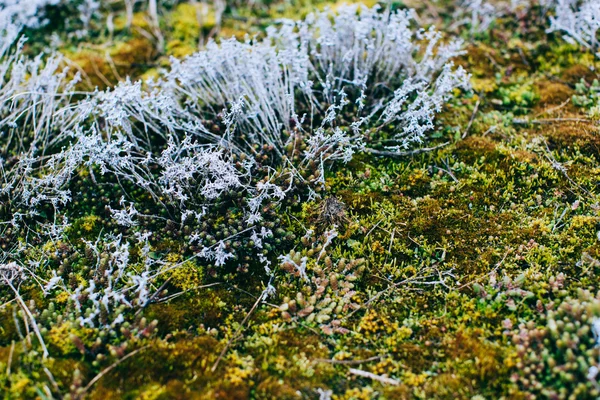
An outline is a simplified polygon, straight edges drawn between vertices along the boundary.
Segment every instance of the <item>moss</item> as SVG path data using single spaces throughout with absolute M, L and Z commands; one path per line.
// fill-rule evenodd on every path
M 33 310 L 53 357 L 46 364 L 63 393 L 80 388 L 111 365 L 115 365 L 86 394 L 93 399 L 316 398 L 319 389 L 332 391 L 335 399 L 408 398 L 529 398 L 541 395 L 532 374 L 554 391 L 584 390 L 586 368 L 598 359 L 588 326 L 597 312 L 593 293 L 600 289 L 596 278 L 600 270 L 598 189 L 600 150 L 597 121 L 592 121 L 597 60 L 554 35 L 546 40 L 539 17 L 532 14 L 519 20 L 501 19 L 488 34 L 474 36 L 457 62 L 471 72 L 476 95 L 451 101 L 440 116 L 431 144 L 449 143 L 433 151 L 393 160 L 359 153 L 349 164 L 328 169 L 323 198 L 298 205 L 294 198 L 272 207 L 267 221 L 275 236 L 268 241 L 277 292 L 252 310 L 268 279 L 261 264 L 242 251 L 235 265 L 219 269 L 190 258 L 189 226 L 142 221 L 133 230 L 161 230 L 150 252 L 166 262 L 159 295 L 138 315 L 126 312 L 128 323 L 120 330 L 80 327 L 73 314 L 74 306 L 67 292 L 45 297 L 36 282 L 26 281 L 19 287 L 25 298 L 35 300 Z M 207 39 L 265 33 L 263 28 L 282 16 L 301 17 L 316 7 L 339 6 L 337 1 L 269 1 L 262 7 L 229 3 L 218 31 L 212 8 L 203 4 L 183 3 L 161 9 L 161 26 L 167 47 L 161 53 L 154 39 L 139 32 L 151 30 L 146 14 L 138 11 L 128 32 L 120 7 L 115 5 L 115 30 L 111 41 L 96 30 L 97 42 L 64 45 L 67 54 L 85 74 L 85 85 L 106 87 L 125 77 L 156 76 L 169 55 L 187 56 Z M 108 219 L 105 208 L 122 192 L 108 178 L 81 169 L 72 188 L 74 204 L 70 214 L 73 225 L 64 240 L 35 243 L 23 253 L 26 261 L 45 258 L 42 278 L 48 281 L 52 269 L 57 267 L 69 288 L 90 281 L 96 272 L 82 240 L 94 240 L 102 230 L 117 234 L 124 231 Z M 0 307 L 0 391 L 9 398 L 35 398 L 52 385 L 42 367 L 35 339 L 29 347 L 18 306 Z M 204 221 L 214 240 L 231 229 L 244 230 L 234 196 Z M 274 257 L 282 253 L 307 258 L 308 284 Z M 438 2 L 439 20 L 429 15 L 421 2 L 419 15 L 442 25 L 451 20 L 451 2 Z M 399 380 L 397 387 L 349 373 L 350 367 Z M 549 360 L 568 356 L 562 336 L 583 346 L 570 348 L 575 358 L 556 370 Z M 339 234 L 323 252 L 323 234 L 335 224 Z M 325 215 L 330 198 L 344 204 L 339 213 Z M 129 194 L 142 205 L 150 202 L 135 188 Z M 15 345 L 10 376 L 5 372 L 13 340 Z M 11 293 L 1 290 L 2 305 L 9 301 Z M 92 178 L 101 181 L 101 188 L 89 189 Z M 114 364 L 135 349 L 141 350 L 121 363 Z M 309 228 L 315 231 L 313 239 L 303 238 Z M 153 319 L 157 321 L 156 330 L 147 329 Z M 582 96 L 580 104 L 573 104 L 573 96 Z M 560 335 L 551 334 L 553 320 Z M 20 325 L 15 326 L 13 307 Z
M 559 105 L 570 99 L 573 94 L 573 89 L 567 85 L 562 83 L 552 82 L 539 82 L 540 92 L 540 103 L 546 106 L 555 105 Z
M 183 291 L 186 291 L 195 289 L 202 285 L 204 276 L 204 271 L 202 267 L 191 261 L 186 261 L 166 275 L 167 279 L 171 279 L 171 283 L 177 288 Z M 173 262 L 177 260 L 169 260 Z
M 570 66 L 560 73 L 560 78 L 569 84 L 574 85 L 582 80 L 590 82 L 598 78 L 598 74 L 592 69 L 588 67 L 581 64 L 576 64 Z
M 471 82 L 473 90 L 479 93 L 490 93 L 495 91 L 498 87 L 496 83 L 495 79 L 481 78 L 472 77 Z
M 202 3 L 190 4 L 192 3 L 184 3 L 178 4 L 169 17 L 171 20 L 169 24 L 172 30 L 169 36 L 171 39 L 166 45 L 166 51 L 175 57 L 180 58 L 194 53 L 202 42 L 201 35 L 208 34 L 215 28 L 216 24 L 214 10 L 206 4 Z

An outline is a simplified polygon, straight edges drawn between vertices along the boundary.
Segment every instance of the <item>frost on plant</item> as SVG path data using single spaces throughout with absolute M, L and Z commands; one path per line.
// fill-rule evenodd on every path
M 335 13 L 328 11 L 312 14 L 302 22 L 283 21 L 280 28 L 269 28 L 265 40 L 225 40 L 182 60 L 172 60 L 172 67 L 157 79 L 133 82 L 127 79 L 111 89 L 83 94 L 73 91 L 79 77 L 70 81 L 59 55 L 29 59 L 22 55 L 23 39 L 4 47 L 0 64 L 0 131 L 2 148 L 0 197 L 11 206 L 3 216 L 4 226 L 18 227 L 44 215 L 54 220 L 51 231 L 56 231 L 63 212 L 73 198 L 68 185 L 81 170 L 87 170 L 92 179 L 114 180 L 121 189 L 120 198 L 131 198 L 132 190 L 142 190 L 174 219 L 182 221 L 190 215 L 204 215 L 207 208 L 222 201 L 223 196 L 238 192 L 244 199 L 245 231 L 261 222 L 264 206 L 280 202 L 301 183 L 307 187 L 308 199 L 317 196 L 313 188 L 324 186 L 326 170 L 336 161 L 349 162 L 355 154 L 373 146 L 395 152 L 424 143 L 435 126 L 435 117 L 458 88 L 468 89 L 468 74 L 460 67 L 454 67 L 451 59 L 461 53 L 461 41 L 444 41 L 439 31 L 416 28 L 412 10 L 396 12 L 358 6 L 343 6 Z M 121 227 L 137 227 L 136 219 L 156 217 L 139 213 L 139 204 L 122 202 L 108 207 L 111 216 Z M 210 258 L 223 265 L 230 253 L 210 240 Z
M 593 0 L 586 0 L 582 1 L 574 0 L 558 0 L 555 9 L 555 16 L 551 18 L 551 25 L 547 32 L 559 31 L 563 33 L 566 40 L 572 43 L 577 43 L 591 51 L 595 52 L 598 57 L 600 57 L 600 40 L 599 36 L 600 30 L 600 3 Z
M 381 149 L 394 153 L 424 144 L 436 126 L 435 119 L 458 89 L 468 89 L 468 74 L 451 60 L 462 53 L 460 40 L 446 40 L 438 30 L 418 28 L 413 11 L 395 11 L 344 5 L 335 12 L 318 12 L 299 22 L 287 21 L 269 29 L 264 39 L 211 41 L 205 49 L 182 60 L 171 59 L 171 65 L 156 78 L 138 82 L 127 78 L 112 88 L 83 93 L 75 90 L 79 77 L 65 68 L 65 58 L 57 54 L 24 56 L 24 39 L 17 39 L 22 28 L 35 22 L 27 20 L 29 12 L 7 16 L 0 49 L 0 234 L 15 241 L 24 237 L 50 241 L 49 248 L 69 247 L 60 242 L 74 230 L 87 238 L 74 245 L 85 256 L 86 272 L 78 281 L 66 267 L 46 268 L 59 251 L 44 250 L 30 272 L 45 277 L 38 282 L 44 294 L 59 293 L 69 301 L 79 326 L 113 328 L 131 320 L 126 310 L 145 308 L 167 280 L 166 275 L 184 265 L 184 261 L 171 261 L 154 250 L 163 245 L 154 232 L 165 229 L 183 236 L 190 259 L 199 259 L 213 273 L 236 264 L 239 271 L 258 261 L 270 279 L 265 294 L 273 293 L 278 269 L 290 270 L 305 283 L 311 281 L 309 258 L 273 255 L 272 243 L 292 238 L 279 233 L 275 222 L 279 205 L 287 199 L 315 199 L 325 186 L 327 169 L 337 162 L 349 163 L 356 153 Z M 322 262 L 338 233 L 335 227 L 326 232 L 315 263 Z M 99 4 L 96 0 L 79 2 L 82 21 L 86 26 Z M 18 260 L 26 251 L 20 246 L 1 250 L 2 259 Z M 84 215 L 79 209 L 103 195 L 109 200 L 103 207 L 88 204 Z M 95 220 L 110 221 L 111 230 L 95 229 Z M 4 265 L 7 274 L 20 264 L 12 262 Z M 92 194 L 89 198 L 82 192 L 81 181 Z M 31 2 L 29 6 L 42 7 L 41 2 Z
M 504 12 L 499 5 L 485 0 L 465 0 L 461 3 L 462 7 L 457 11 L 457 15 L 470 13 L 470 15 L 463 19 L 461 22 L 469 25 L 472 34 L 477 33 L 481 33 L 487 31 L 497 19 L 502 16 Z M 510 6 L 518 6 L 514 0 L 513 0 Z
M 13 24 L 19 26 L 30 27 L 34 28 L 47 23 L 48 21 L 42 17 L 40 20 L 40 11 L 49 6 L 53 6 L 59 4 L 61 0 L 2 0 L 0 3 L 0 25 L 3 29 L 8 24 Z

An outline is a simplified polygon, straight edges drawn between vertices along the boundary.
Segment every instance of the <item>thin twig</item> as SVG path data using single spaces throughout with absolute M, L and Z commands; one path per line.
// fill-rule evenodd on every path
M 349 371 L 352 374 L 360 376 L 381 382 L 381 383 L 396 386 L 400 385 L 401 381 L 372 373 L 367 371 L 365 371 L 358 369 L 350 368 Z
M 376 223 L 368 232 L 365 236 L 365 239 L 370 235 L 372 231 L 378 227 L 384 220 L 385 219 L 382 219 Z
M 90 58 L 90 64 L 96 75 L 106 86 L 110 87 L 113 85 L 112 84 L 107 78 L 99 69 L 96 63 L 93 59 Z
M 590 123 L 594 121 L 584 118 L 558 118 L 538 119 L 530 120 L 514 118 L 513 120 L 513 124 L 519 125 L 542 124 L 550 124 L 556 122 L 575 122 Z
M 473 284 L 478 282 L 486 276 L 488 276 L 496 272 L 499 268 L 504 262 L 510 251 L 506 251 L 503 257 L 495 266 L 492 271 L 488 272 L 469 282 L 458 287 L 457 290 L 459 290 L 467 286 L 469 286 Z
M 340 365 L 357 365 L 370 362 L 376 361 L 380 361 L 382 358 L 382 356 L 375 356 L 366 359 L 358 360 L 346 360 L 324 359 L 314 359 L 313 362 L 318 363 L 326 363 Z
M 485 131 L 482 136 L 484 137 L 488 134 L 493 132 L 497 129 L 497 125 L 493 125 Z
M 564 101 L 564 102 L 557 106 L 543 111 L 539 113 L 534 116 L 536 118 L 542 115 L 551 113 L 560 109 L 567 105 L 570 101 L 570 99 L 568 99 Z
M 32 327 L 39 341 L 43 351 L 43 359 L 46 359 L 48 357 L 49 353 L 39 329 L 39 328 L 35 319 L 31 312 L 25 303 L 18 290 L 8 279 L 4 278 L 5 283 L 12 289 L 15 295 L 17 302 L 20 306 L 23 311 L 23 318 L 25 323 L 25 327 L 27 332 L 27 337 L 29 346 L 32 346 L 30 336 L 29 329 L 29 325 L 27 321 L 27 316 L 31 322 Z
M 261 300 L 262 300 L 263 296 L 259 296 L 251 309 L 245 317 L 240 326 L 236 332 L 229 340 L 221 352 L 211 369 L 212 372 L 214 372 L 218 366 L 222 358 L 223 358 L 232 342 L 237 338 L 244 327 L 245 323 L 247 322 L 251 315 L 257 307 Z
M 459 183 L 459 181 L 453 173 L 451 167 L 450 167 L 448 158 L 447 157 L 444 161 L 444 166 L 445 164 L 446 169 L 440 168 L 440 167 L 436 165 L 435 167 L 439 170 L 444 172 L 450 176 L 453 180 L 454 182 Z
M 47 376 L 52 384 L 54 388 L 58 394 L 61 394 L 61 392 L 59 387 L 53 375 L 48 368 L 44 366 L 44 371 Z
M 386 255 L 385 264 L 387 264 L 387 262 L 388 258 L 391 253 L 393 243 L 395 235 L 396 228 L 393 228 L 387 254 Z
M 560 229 L 565 224 L 560 224 L 567 212 L 570 207 L 567 205 L 558 219 L 557 220 L 557 215 L 556 213 L 558 209 L 558 205 L 556 208 L 554 214 L 554 223 L 551 232 L 553 233 L 556 229 Z
M 517 47 L 518 52 L 523 62 L 527 67 L 531 67 L 530 63 L 527 60 L 525 55 L 523 51 L 520 47 Z
M 142 306 L 142 307 L 137 310 L 135 314 L 136 317 L 154 300 L 170 281 L 173 277 L 169 277 L 155 292 Z
M 202 285 L 191 288 L 177 293 L 175 293 L 169 296 L 160 299 L 155 303 L 163 303 L 169 301 L 186 293 L 192 291 L 200 289 L 208 288 L 214 286 L 216 286 L 222 284 L 221 282 L 217 282 L 209 284 L 203 285 Z
M 11 373 L 11 367 L 14 350 L 15 345 L 15 341 L 13 340 L 11 344 L 10 352 L 9 353 L 9 357 L 7 365 L 7 371 L 6 373 L 7 377 L 10 377 Z
M 420 148 L 409 151 L 401 152 L 390 151 L 382 150 L 378 150 L 370 148 L 365 148 L 365 151 L 375 155 L 394 157 L 402 157 L 415 155 L 436 150 L 443 147 L 447 146 L 451 142 L 446 142 L 439 145 L 427 148 Z
M 479 108 L 481 100 L 481 98 L 479 97 L 476 103 L 472 114 L 468 124 L 464 132 L 461 137 L 463 139 L 467 136 L 470 129 L 474 121 L 474 120 Z
M 123 81 L 123 79 L 119 73 L 113 60 L 108 51 L 105 52 L 105 57 L 110 67 L 113 74 L 118 81 Z
M 553 168 L 562 173 L 567 180 L 574 186 L 584 192 L 588 197 L 593 195 L 586 189 L 580 185 L 576 182 L 568 175 L 567 170 L 562 164 L 555 159 L 549 147 L 548 146 L 547 142 L 544 142 L 546 150 L 544 154 L 548 160 L 551 164 Z
M 145 346 L 129 353 L 106 368 L 99 373 L 84 387 L 82 392 L 79 393 L 81 397 L 99 380 L 105 375 L 121 363 L 127 359 L 144 350 L 150 346 Z
M 4 302 L 1 306 L 0 304 L 0 309 L 2 309 L 9 305 L 10 304 L 17 301 L 16 300 L 15 298 L 14 298 L 10 300 L 5 303 Z
M 433 276 L 432 272 L 408 278 L 390 285 L 386 288 L 382 290 L 375 294 L 365 302 L 361 304 L 351 312 L 342 318 L 343 321 L 348 319 L 357 312 L 369 306 L 381 296 L 389 291 L 398 287 L 404 284 L 412 283 L 413 284 L 420 284 L 431 285 L 443 283 L 442 275 L 448 275 L 452 276 L 451 271 L 445 271 L 440 274 L 440 281 L 433 281 L 429 282 L 424 280 Z

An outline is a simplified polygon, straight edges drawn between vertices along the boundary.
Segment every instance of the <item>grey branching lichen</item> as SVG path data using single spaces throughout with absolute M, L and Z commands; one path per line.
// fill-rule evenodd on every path
M 600 57 L 600 41 L 598 34 L 600 31 L 600 3 L 593 0 L 558 0 L 556 3 L 555 16 L 551 18 L 551 25 L 547 32 L 552 32 L 556 31 L 564 33 L 565 39 L 573 43 L 577 43 L 591 51 L 595 52 L 598 57 Z
M 265 40 L 225 40 L 220 44 L 210 43 L 207 48 L 181 61 L 172 59 L 172 67 L 156 80 L 132 82 L 127 80 L 104 92 L 82 93 L 73 91 L 78 79 L 69 81 L 59 68 L 61 57 L 28 61 L 20 55 L 23 41 L 3 51 L 3 139 L 2 192 L 9 209 L 5 226 L 17 228 L 50 204 L 54 221 L 61 221 L 61 210 L 71 199 L 69 182 L 81 168 L 88 168 L 93 179 L 95 171 L 134 186 L 149 194 L 159 206 L 177 210 L 180 220 L 193 214 L 199 217 L 226 192 L 241 191 L 246 199 L 247 231 L 261 219 L 261 208 L 267 201 L 279 202 L 302 181 L 312 198 L 316 195 L 314 188 L 323 187 L 326 167 L 336 160 L 347 162 L 368 144 L 395 151 L 424 143 L 437 115 L 456 88 L 468 89 L 468 75 L 461 67 L 455 68 L 450 59 L 462 53 L 460 40 L 441 44 L 442 35 L 434 30 L 415 29 L 412 13 L 347 6 L 333 14 L 328 11 L 310 15 L 304 22 L 284 21 L 281 28 L 270 28 Z M 133 204 L 128 211 L 111 208 L 112 215 L 120 225 L 133 226 L 138 215 Z M 55 235 L 68 225 L 53 223 L 50 232 Z M 257 157 L 259 149 L 265 149 L 273 155 Z M 212 250 L 204 249 L 201 254 L 212 259 Z

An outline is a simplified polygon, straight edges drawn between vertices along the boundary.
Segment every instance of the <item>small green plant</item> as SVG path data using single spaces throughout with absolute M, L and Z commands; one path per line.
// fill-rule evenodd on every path
M 594 79 L 590 86 L 584 79 L 581 79 L 580 82 L 575 85 L 576 94 L 572 96 L 572 101 L 575 106 L 585 108 L 592 109 L 597 108 L 600 104 L 600 84 L 597 79 Z

